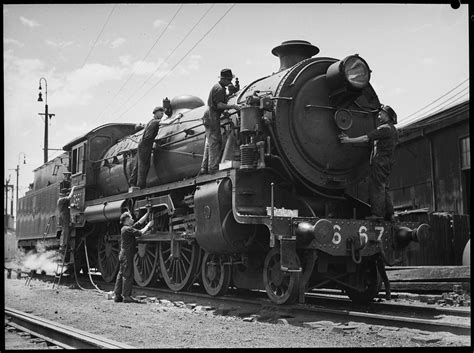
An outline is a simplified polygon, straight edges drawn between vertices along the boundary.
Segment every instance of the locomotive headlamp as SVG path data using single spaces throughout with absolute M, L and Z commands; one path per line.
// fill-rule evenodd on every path
M 334 91 L 334 94 L 342 93 L 348 90 L 355 91 L 361 90 L 368 85 L 370 78 L 370 70 L 366 62 L 356 54 L 349 56 L 342 60 L 334 63 L 330 65 L 326 73 L 326 76 L 329 87 Z

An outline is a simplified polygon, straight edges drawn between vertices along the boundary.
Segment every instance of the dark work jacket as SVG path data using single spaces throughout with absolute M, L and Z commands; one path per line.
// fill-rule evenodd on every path
M 137 222 L 131 226 L 123 226 L 121 229 L 121 247 L 120 256 L 125 256 L 130 257 L 134 255 L 135 245 L 135 238 L 141 236 L 141 232 L 137 229 L 141 224 Z
M 381 125 L 367 134 L 369 141 L 373 143 L 373 148 L 371 156 L 371 163 L 380 161 L 393 163 L 392 159 L 395 148 L 398 143 L 398 132 L 392 123 L 386 123 Z
M 154 140 L 156 137 L 159 131 L 159 126 L 160 120 L 154 118 L 148 122 L 144 129 L 144 132 L 140 143 L 143 145 L 150 147 L 153 145 Z
M 69 207 L 70 203 L 70 199 L 68 195 L 63 197 L 59 198 L 57 202 L 57 206 L 59 213 L 59 224 L 64 227 L 68 225 L 69 225 L 70 219 L 70 211 Z
M 219 120 L 221 115 L 225 111 L 217 108 L 218 103 L 222 103 L 227 104 L 227 98 L 225 86 L 224 86 L 219 82 L 212 87 L 208 98 L 209 114 L 211 123 Z

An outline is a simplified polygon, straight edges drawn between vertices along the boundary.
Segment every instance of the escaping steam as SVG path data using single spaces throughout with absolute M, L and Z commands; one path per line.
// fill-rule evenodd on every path
M 46 250 L 43 244 L 37 242 L 36 249 L 29 252 L 25 254 L 24 251 L 19 250 L 15 260 L 21 270 L 28 272 L 32 270 L 39 272 L 50 274 L 54 274 L 57 269 L 61 270 L 56 267 L 61 260 L 60 255 L 57 250 Z

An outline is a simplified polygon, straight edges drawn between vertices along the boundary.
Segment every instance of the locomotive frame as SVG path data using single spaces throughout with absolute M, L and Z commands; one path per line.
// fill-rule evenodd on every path
M 312 288 L 327 287 L 342 288 L 354 302 L 370 302 L 380 290 L 382 279 L 389 293 L 384 264 L 391 261 L 386 255 L 426 236 L 428 226 L 412 222 L 398 223 L 368 220 L 369 205 L 345 193 L 345 187 L 367 173 L 367 150 L 339 146 L 335 138 L 342 130 L 358 135 L 375 127 L 375 112 L 380 103 L 369 83 L 370 73 L 367 63 L 356 54 L 341 60 L 329 58 L 310 58 L 320 50 L 305 41 L 288 41 L 271 51 L 281 59 L 280 71 L 254 81 L 229 97 L 229 103 L 242 105 L 241 112 L 230 112 L 221 123 L 226 143 L 218 173 L 197 176 L 204 146 L 204 128 L 200 119 L 206 107 L 198 97 L 182 96 L 164 100 L 168 117 L 164 119 L 153 154 L 151 171 L 145 189 L 129 191 L 127 185 L 128 173 L 136 157 L 137 142 L 142 132 L 135 124 L 105 124 L 63 146 L 68 155 L 67 169 L 71 171 L 70 186 L 76 186 L 71 202 L 72 246 L 75 250 L 72 259 L 78 269 L 88 270 L 86 263 L 99 270 L 107 283 L 114 280 L 119 269 L 120 229 L 118 221 L 123 210 L 131 210 L 137 219 L 150 210 L 154 223 L 151 233 L 137 239 L 137 251 L 134 257 L 134 280 L 140 286 L 154 285 L 158 277 L 173 291 L 185 290 L 195 283 L 201 283 L 209 295 L 224 295 L 230 286 L 246 289 L 265 289 L 270 300 L 281 305 L 304 300 L 304 293 Z M 50 197 L 50 203 L 54 205 L 65 182 L 55 179 L 46 187 L 39 185 L 35 192 L 28 193 L 20 202 L 19 247 L 26 247 L 35 237 L 24 230 L 32 210 L 21 206 L 47 190 L 57 190 L 56 197 Z M 45 236 L 35 239 L 55 241 L 62 230 L 53 224 Z M 37 226 L 44 226 L 44 216 Z M 364 82 L 357 81 L 365 74 Z

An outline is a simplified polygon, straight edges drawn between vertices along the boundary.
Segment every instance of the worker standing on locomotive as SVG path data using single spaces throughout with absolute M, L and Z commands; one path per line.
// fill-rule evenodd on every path
M 212 174 L 218 171 L 218 167 L 222 149 L 222 138 L 221 133 L 220 118 L 225 109 L 233 109 L 240 110 L 239 105 L 231 105 L 227 104 L 228 96 L 226 93 L 226 87 L 232 84 L 232 79 L 235 77 L 230 69 L 223 69 L 220 73 L 220 80 L 212 87 L 208 97 L 209 119 L 209 123 L 206 129 L 206 136 L 208 147 L 208 163 L 206 164 L 203 157 L 200 174 Z
M 63 187 L 60 191 L 60 196 L 57 202 L 57 207 L 59 215 L 59 225 L 61 225 L 62 229 L 59 244 L 60 242 L 59 249 L 60 252 L 66 251 L 67 253 L 69 240 L 70 230 L 70 200 L 73 194 L 74 194 L 75 186 L 73 186 L 68 195 L 68 189 Z
M 135 238 L 144 234 L 150 229 L 153 224 L 153 220 L 149 221 L 143 229 L 137 229 L 144 224 L 149 215 L 149 211 L 139 220 L 134 223 L 133 218 L 130 212 L 126 211 L 120 216 L 120 223 L 123 225 L 121 229 L 121 249 L 119 255 L 120 268 L 116 280 L 114 290 L 114 302 L 134 303 L 138 303 L 139 301 L 131 297 L 133 281 L 133 260 L 135 249 Z
M 159 131 L 159 125 L 164 113 L 164 107 L 156 107 L 153 111 L 153 119 L 150 120 L 145 127 L 142 137 L 138 145 L 137 156 L 130 176 L 129 185 L 131 187 L 138 187 L 142 189 L 146 187 L 146 179 L 150 168 L 151 154 L 154 141 Z
M 378 127 L 367 134 L 357 137 L 351 138 L 344 134 L 339 135 L 340 143 L 358 143 L 373 142 L 373 147 L 370 159 L 370 170 L 368 183 L 369 189 L 369 196 L 372 215 L 368 218 L 373 220 L 382 219 L 394 221 L 394 211 L 392 199 L 388 191 L 388 184 L 390 175 L 394 161 L 393 154 L 398 141 L 398 132 L 394 125 L 397 123 L 397 116 L 394 110 L 388 105 L 381 105 L 378 115 Z

